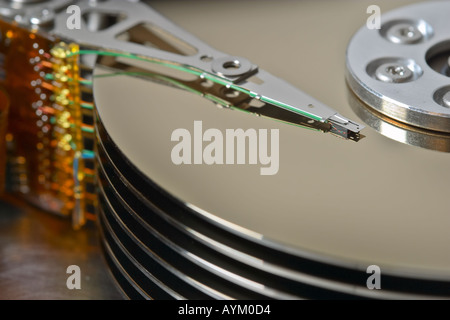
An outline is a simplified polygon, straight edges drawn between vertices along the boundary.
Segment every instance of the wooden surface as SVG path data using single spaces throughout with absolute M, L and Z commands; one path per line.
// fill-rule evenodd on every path
M 123 299 L 115 285 L 100 250 L 98 232 L 94 224 L 80 231 L 73 231 L 68 220 L 33 209 L 14 200 L 8 202 L 0 201 L 0 300 L 98 300 Z M 68 290 L 66 283 L 71 274 L 66 274 L 69 265 L 76 265 L 80 267 L 81 275 L 80 280 L 81 290 Z

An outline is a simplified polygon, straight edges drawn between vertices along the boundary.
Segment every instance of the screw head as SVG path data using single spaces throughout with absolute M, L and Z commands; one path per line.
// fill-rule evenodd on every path
M 423 33 L 418 29 L 416 25 L 411 24 L 407 23 L 397 23 L 389 28 L 386 34 L 388 40 L 394 43 L 403 44 L 412 44 L 420 42 L 424 37 Z
M 441 106 L 446 108 L 450 108 L 450 86 L 446 86 L 439 89 L 434 92 L 433 97 L 434 101 Z
M 395 63 L 386 63 L 379 66 L 376 70 L 375 75 L 377 79 L 384 82 L 393 83 L 398 83 L 407 82 L 413 79 L 414 75 L 413 71 L 410 70 L 406 65 Z
M 450 107 L 450 91 L 446 92 L 448 93 L 445 93 L 442 99 L 444 106 L 448 107 L 449 109 Z

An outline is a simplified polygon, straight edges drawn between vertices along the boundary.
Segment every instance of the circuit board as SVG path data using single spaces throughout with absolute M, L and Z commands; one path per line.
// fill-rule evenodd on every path
M 47 37 L 0 20 L 1 37 L 0 48 L 0 86 L 4 88 L 10 100 L 9 117 L 2 122 L 6 136 L 8 179 L 6 183 L 8 190 L 17 194 L 34 204 L 49 211 L 65 216 L 72 216 L 75 228 L 84 224 L 89 212 L 93 212 L 96 199 L 92 192 L 93 178 L 92 144 L 93 126 L 91 88 L 79 79 L 81 71 L 77 56 L 67 57 L 70 52 L 77 52 L 80 48 L 75 44 L 65 44 L 51 37 Z

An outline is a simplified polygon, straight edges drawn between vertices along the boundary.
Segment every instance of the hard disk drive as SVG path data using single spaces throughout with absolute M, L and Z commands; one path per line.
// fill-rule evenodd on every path
M 450 39 L 447 1 L 215 1 L 108 1 L 0 1 L 0 86 L 0 126 L 4 151 L 0 159 L 4 163 L 5 201 L 46 212 L 44 220 L 63 218 L 63 223 L 75 229 L 73 237 L 94 230 L 95 248 L 102 252 L 103 261 L 96 261 L 95 269 L 108 274 L 110 284 L 128 299 L 283 299 L 445 299 L 450 297 L 450 202 L 448 196 L 450 136 Z M 0 288 L 20 281 L 7 278 L 10 255 L 6 254 L 0 270 Z M 9 231 L 1 242 L 4 253 L 19 236 Z M 11 204 L 1 209 L 1 215 L 10 216 Z M 61 259 L 60 264 L 78 264 L 76 254 L 69 263 Z M 2 230 L 14 222 L 6 218 Z M 37 286 L 35 290 L 54 290 Z M 32 250 L 28 243 L 21 249 Z

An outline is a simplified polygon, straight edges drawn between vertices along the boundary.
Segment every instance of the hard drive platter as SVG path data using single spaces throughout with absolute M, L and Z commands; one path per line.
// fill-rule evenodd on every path
M 105 251 L 123 282 L 136 284 L 129 296 L 148 298 L 225 298 L 250 299 L 273 298 L 283 299 L 310 298 L 406 298 L 445 297 L 449 295 L 449 256 L 447 250 L 448 201 L 445 196 L 448 158 L 446 154 L 398 143 L 373 132 L 357 144 L 236 111 L 215 108 L 211 102 L 194 94 L 141 77 L 127 75 L 98 64 L 94 78 L 94 94 L 97 104 L 97 133 L 98 172 L 101 188 L 101 207 L 100 224 L 105 235 Z M 274 175 L 260 175 L 260 165 L 243 164 L 239 165 L 176 165 L 171 160 L 172 149 L 177 144 L 170 138 L 175 129 L 184 128 L 194 133 L 195 121 L 202 121 L 203 129 L 214 128 L 222 132 L 232 128 L 279 129 L 279 172 Z M 382 271 L 382 290 L 368 290 L 366 286 L 369 265 L 378 265 Z M 343 102 L 341 112 L 352 112 Z M 137 64 L 121 59 L 122 64 Z M 152 67 L 140 64 L 141 68 Z

